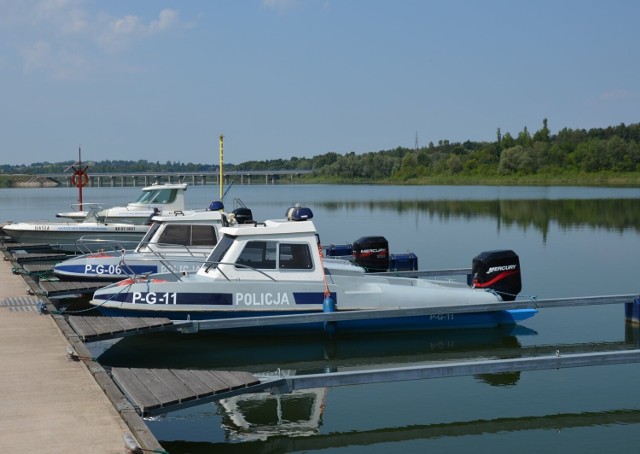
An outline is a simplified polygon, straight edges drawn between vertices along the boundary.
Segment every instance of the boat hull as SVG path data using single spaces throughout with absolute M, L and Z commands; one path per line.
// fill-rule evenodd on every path
M 112 282 L 121 280 L 128 277 L 170 272 L 183 273 L 192 273 L 198 270 L 202 263 L 206 258 L 207 253 L 203 252 L 197 258 L 195 253 L 188 256 L 166 255 L 163 259 L 151 253 L 128 253 L 123 256 L 120 252 L 113 251 L 109 252 L 99 252 L 69 259 L 55 265 L 53 271 L 55 275 L 62 279 L 85 280 Z
M 14 242 L 23 243 L 46 244 L 53 249 L 68 252 L 84 252 L 112 248 L 131 248 L 136 246 L 148 230 L 150 226 L 123 224 L 106 225 L 95 223 L 78 223 L 74 222 L 64 223 L 19 223 L 6 225 L 3 230 Z
M 461 285 L 433 282 L 421 279 L 366 277 L 333 277 L 330 287 L 331 302 L 335 302 L 335 311 L 362 312 L 377 310 L 394 310 L 443 307 L 442 312 L 429 315 L 401 316 L 397 313 L 385 318 L 372 318 L 365 316 L 360 319 L 298 324 L 280 324 L 274 327 L 233 328 L 234 332 L 258 332 L 263 333 L 336 331 L 363 332 L 471 328 L 487 328 L 517 323 L 534 315 L 536 310 L 500 310 L 501 300 L 495 294 Z M 166 281 L 173 276 L 159 275 L 154 279 L 142 282 L 122 281 L 96 291 L 91 302 L 106 316 L 165 317 L 174 320 L 208 320 L 283 315 L 321 313 L 334 307 L 325 307 L 325 286 L 319 282 L 293 283 L 273 281 L 246 281 L 239 287 L 236 282 L 208 282 L 199 275 L 187 276 L 184 281 L 176 282 Z M 483 310 L 455 313 L 448 312 L 452 306 L 481 305 Z M 487 306 L 495 306 L 495 310 L 487 310 Z
M 518 309 L 471 313 L 445 313 L 420 316 L 383 318 L 328 322 L 324 322 L 293 324 L 283 324 L 275 326 L 254 326 L 246 328 L 220 329 L 219 332 L 226 333 L 248 335 L 268 335 L 311 334 L 325 333 L 333 335 L 340 333 L 374 333 L 382 331 L 402 332 L 407 331 L 437 330 L 479 328 L 494 328 L 507 325 L 512 325 L 537 315 L 537 309 Z M 145 317 L 155 317 L 162 316 L 174 320 L 211 320 L 232 319 L 246 317 L 266 317 L 276 315 L 293 315 L 289 312 L 271 312 L 266 315 L 263 311 L 257 312 L 205 312 L 191 313 L 187 316 L 184 312 L 167 312 L 163 314 L 149 310 L 141 310 L 134 313 L 130 310 L 110 307 L 100 307 L 99 311 L 105 316 L 116 317 L 128 316 Z M 319 313 L 322 311 L 310 311 L 309 313 Z

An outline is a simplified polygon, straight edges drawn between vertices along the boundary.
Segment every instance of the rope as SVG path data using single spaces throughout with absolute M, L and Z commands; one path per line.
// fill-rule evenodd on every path
M 322 243 L 318 242 L 318 248 L 320 259 L 321 266 L 323 274 L 323 279 L 325 287 L 324 298 L 325 296 L 325 298 L 330 296 L 330 292 L 327 280 L 326 273 L 324 265 L 324 257 L 321 244 Z

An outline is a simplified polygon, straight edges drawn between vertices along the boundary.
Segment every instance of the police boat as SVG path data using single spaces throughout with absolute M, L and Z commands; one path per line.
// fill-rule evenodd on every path
M 299 314 L 305 315 L 326 312 L 353 312 L 358 316 L 330 322 L 332 332 L 366 332 L 452 328 L 484 328 L 515 324 L 536 314 L 536 309 L 500 309 L 505 301 L 513 301 L 521 289 L 520 265 L 518 256 L 510 250 L 484 252 L 473 259 L 474 283 L 470 285 L 460 282 L 367 273 L 364 268 L 344 260 L 324 257 L 317 232 L 312 220 L 313 214 L 309 208 L 297 207 L 288 211 L 286 218 L 237 226 L 222 227 L 219 231 L 221 237 L 204 264 L 194 273 L 163 273 L 140 278 L 129 278 L 96 290 L 90 302 L 105 315 L 114 316 L 166 317 L 173 320 L 205 320 Z M 286 319 L 274 326 L 256 326 L 230 329 L 243 330 L 249 334 L 269 331 L 275 333 L 298 331 L 309 333 L 327 329 L 327 323 L 311 320 L 307 323 L 286 324 Z M 441 313 L 424 315 L 415 308 L 443 308 Z M 384 317 L 367 317 L 367 311 L 388 310 Z M 462 311 L 446 311 L 453 307 L 467 307 Z
M 165 272 L 176 272 L 181 273 L 197 271 L 216 245 L 219 237 L 219 229 L 225 225 L 252 222 L 252 211 L 244 206 L 235 209 L 229 214 L 224 214 L 224 204 L 216 201 L 211 203 L 208 210 L 176 211 L 166 215 L 159 215 L 152 218 L 153 223 L 145 236 L 135 249 L 104 250 L 71 258 L 54 265 L 53 272 L 60 279 L 103 281 L 114 281 Z

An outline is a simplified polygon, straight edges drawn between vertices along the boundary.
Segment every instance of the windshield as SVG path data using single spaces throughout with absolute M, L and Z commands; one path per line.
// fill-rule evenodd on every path
M 160 223 L 154 222 L 149 229 L 145 235 L 142 239 L 140 243 L 140 246 L 147 245 L 151 240 L 155 233 L 158 229 L 160 227 Z
M 208 258 L 206 266 L 215 268 L 219 262 L 223 262 L 223 259 L 232 244 L 235 240 L 235 236 L 224 234 Z
M 177 194 L 177 189 L 155 189 L 157 190 L 144 191 L 136 201 L 136 203 L 151 204 L 151 203 L 162 204 L 166 204 L 174 202 L 176 198 Z

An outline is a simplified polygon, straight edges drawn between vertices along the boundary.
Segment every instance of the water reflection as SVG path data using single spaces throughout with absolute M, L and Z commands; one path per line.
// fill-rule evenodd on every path
M 243 443 L 211 443 L 166 441 L 161 443 L 169 452 L 208 453 L 239 453 L 309 452 L 333 448 L 343 448 L 351 446 L 371 446 L 385 443 L 460 437 L 479 435 L 547 430 L 555 431 L 600 426 L 640 424 L 640 409 L 615 409 L 611 411 L 550 414 L 546 415 L 474 420 L 437 424 L 415 425 L 363 431 L 319 435 L 297 438 L 292 438 L 284 435 L 270 438 L 266 441 L 251 441 Z
M 255 337 L 208 334 L 185 335 L 177 334 L 154 334 L 124 338 L 98 356 L 99 362 L 106 366 L 119 367 L 226 369 L 243 370 L 256 373 L 281 369 L 291 369 L 303 374 L 350 370 L 357 368 L 392 367 L 409 364 L 417 364 L 448 360 L 483 357 L 505 358 L 521 356 L 521 346 L 517 336 L 535 335 L 536 331 L 518 325 L 487 329 L 476 329 L 389 333 L 382 335 L 341 335 L 330 339 L 324 336 L 299 336 L 294 339 L 282 336 L 265 336 Z
M 629 229 L 640 232 L 640 199 L 630 198 L 620 198 L 618 199 L 569 199 L 553 200 L 547 199 L 519 200 L 407 200 L 393 201 L 389 200 L 373 201 L 318 202 L 314 204 L 330 212 L 337 212 L 343 210 L 377 210 L 392 211 L 398 214 L 403 214 L 419 212 L 435 218 L 446 220 L 454 217 L 469 220 L 488 217 L 497 221 L 498 227 L 515 225 L 523 229 L 534 228 L 539 230 L 545 238 L 553 222 L 563 230 L 579 227 L 588 227 L 619 231 Z

